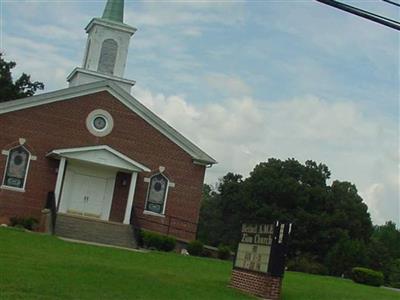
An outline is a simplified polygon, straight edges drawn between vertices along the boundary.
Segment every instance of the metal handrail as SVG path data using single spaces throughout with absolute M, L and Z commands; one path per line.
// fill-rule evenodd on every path
M 45 208 L 48 209 L 49 209 L 51 216 L 51 223 L 50 230 L 53 235 L 55 231 L 56 217 L 57 217 L 56 206 L 55 195 L 54 191 L 51 191 L 49 192 L 48 193 Z

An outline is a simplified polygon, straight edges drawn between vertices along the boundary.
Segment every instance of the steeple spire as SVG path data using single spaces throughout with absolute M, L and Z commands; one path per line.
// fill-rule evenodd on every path
M 108 0 L 103 14 L 102 19 L 105 19 L 121 23 L 123 23 L 124 11 L 124 0 Z
M 120 86 L 128 92 L 130 92 L 131 88 L 135 83 L 135 81 L 124 78 L 124 74 L 127 58 L 130 39 L 136 31 L 136 28 L 123 23 L 124 7 L 124 0 L 107 0 L 104 12 L 102 18 L 93 18 L 85 29 L 88 36 L 82 67 L 75 68 L 67 78 L 70 87 L 101 80 L 111 80 Z

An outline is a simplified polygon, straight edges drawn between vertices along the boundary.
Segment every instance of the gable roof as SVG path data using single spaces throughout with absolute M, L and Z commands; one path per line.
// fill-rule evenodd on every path
M 71 100 L 76 97 L 88 95 L 103 91 L 107 91 L 122 103 L 135 113 L 181 148 L 193 158 L 193 162 L 198 164 L 207 165 L 218 163 L 215 160 L 190 141 L 159 117 L 142 104 L 136 99 L 116 84 L 108 80 L 104 80 L 59 90 L 21 99 L 0 103 L 0 115 L 10 112 L 21 110 L 60 101 Z
M 47 154 L 47 156 L 58 158 L 63 157 L 84 161 L 107 166 L 139 172 L 143 171 L 146 172 L 152 172 L 149 168 L 114 149 L 106 145 L 96 145 L 98 146 L 80 147 L 76 148 L 58 149 L 54 150 Z

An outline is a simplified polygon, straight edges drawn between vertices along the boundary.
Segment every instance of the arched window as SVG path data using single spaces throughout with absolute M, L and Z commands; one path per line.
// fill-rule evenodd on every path
M 149 187 L 147 195 L 147 199 L 145 209 L 148 211 L 159 214 L 164 214 L 165 210 L 165 205 L 168 191 L 169 181 L 161 172 L 157 174 L 153 175 L 150 179 Z
M 112 39 L 106 39 L 102 44 L 99 62 L 98 67 L 98 71 L 102 73 L 114 75 L 114 69 L 116 61 L 118 46 L 118 45 L 116 41 Z
M 30 159 L 30 152 L 22 145 L 17 147 L 10 150 L 8 156 L 5 173 L 3 180 L 3 186 L 20 189 L 25 189 L 26 177 L 28 171 Z

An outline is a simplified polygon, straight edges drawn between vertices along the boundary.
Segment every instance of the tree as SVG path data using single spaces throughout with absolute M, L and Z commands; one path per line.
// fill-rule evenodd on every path
M 242 223 L 271 223 L 276 220 L 286 221 L 294 224 L 293 233 L 289 250 L 289 258 L 311 258 L 315 263 L 324 264 L 329 252 L 331 257 L 331 267 L 340 257 L 340 250 L 350 248 L 353 253 L 346 258 L 346 263 L 341 268 L 332 272 L 337 274 L 357 265 L 358 261 L 353 261 L 357 257 L 366 257 L 364 245 L 368 242 L 372 229 L 372 224 L 366 206 L 357 192 L 356 186 L 348 182 L 334 181 L 331 186 L 327 185 L 327 181 L 330 177 L 330 172 L 327 166 L 313 161 L 307 161 L 303 164 L 294 159 L 289 159 L 284 161 L 272 158 L 255 166 L 249 177 L 244 180 L 241 175 L 229 173 L 220 180 L 217 190 L 204 196 L 200 219 L 199 235 L 204 243 L 215 245 L 221 243 L 236 247 L 240 236 L 240 227 Z M 335 247 L 340 242 L 339 246 Z
M 348 233 L 350 239 L 359 239 L 368 242 L 373 230 L 371 219 L 369 213 L 367 212 L 368 208 L 359 195 L 356 186 L 348 182 L 342 182 L 335 180 L 330 187 L 330 192 L 329 203 L 332 214 L 331 222 L 333 227 L 345 229 Z
M 44 84 L 38 81 L 32 82 L 30 76 L 24 73 L 14 82 L 12 76 L 11 71 L 16 65 L 16 63 L 12 61 L 8 62 L 3 59 L 3 55 L 0 51 L 0 102 L 3 102 L 17 99 L 27 97 L 34 95 L 37 90 L 44 90 Z
M 217 246 L 222 238 L 221 233 L 221 228 L 224 227 L 223 221 L 221 216 L 222 214 L 221 209 L 217 206 L 219 206 L 219 194 L 217 194 L 210 185 L 204 184 L 203 189 L 203 194 L 200 215 L 204 217 L 199 219 L 197 238 L 204 243 L 207 243 L 208 245 Z
M 216 191 L 213 191 L 210 186 L 205 185 L 203 191 L 203 197 L 200 215 L 202 216 L 199 221 L 198 238 L 209 245 L 216 246 L 220 244 L 228 245 L 234 248 L 235 247 L 240 234 L 240 227 L 243 221 L 241 218 L 243 215 L 241 210 L 245 209 L 243 199 L 240 194 L 240 185 L 242 182 L 242 176 L 237 174 L 229 173 L 220 180 Z
M 384 274 L 386 283 L 396 287 L 400 287 L 400 231 L 396 228 L 396 224 L 390 221 L 383 225 L 374 227 L 371 239 L 368 248 L 369 263 L 371 268 L 381 271 Z
M 374 227 L 374 231 L 371 237 L 386 247 L 391 257 L 400 259 L 400 230 L 396 229 L 396 224 L 391 221 L 385 223 L 385 225 L 377 226 Z
M 342 276 L 350 277 L 352 268 L 357 267 L 364 267 L 367 265 L 367 261 L 366 250 L 364 242 L 357 240 L 352 240 L 347 237 L 342 239 L 333 246 L 331 250 L 327 254 L 325 264 L 328 268 L 331 275 Z

